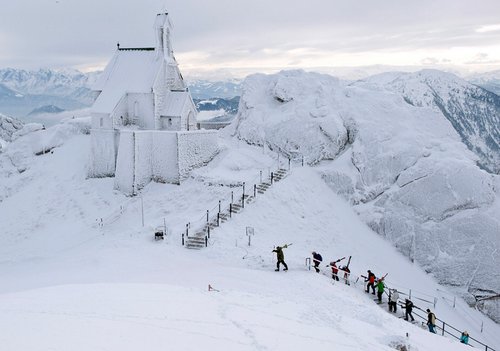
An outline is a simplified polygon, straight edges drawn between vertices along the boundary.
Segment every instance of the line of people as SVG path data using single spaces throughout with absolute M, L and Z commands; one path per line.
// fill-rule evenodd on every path
M 367 276 L 360 275 L 365 278 L 366 288 L 366 293 L 370 293 L 370 287 L 373 295 L 377 295 L 378 303 L 382 303 L 382 297 L 386 287 L 384 281 L 387 273 L 382 277 L 377 279 L 374 273 L 369 270 Z M 344 273 L 343 279 L 344 277 L 345 284 L 350 285 L 349 277 L 350 273 L 349 266 L 351 259 L 350 255 L 347 265 L 338 268 L 336 264 L 346 258 L 344 257 L 332 262 L 326 267 L 331 267 L 332 273 L 332 279 L 339 281 L 338 273 L 341 269 Z M 389 312 L 396 313 L 399 300 L 399 292 L 395 289 L 389 289 L 388 300 Z M 284 271 L 288 271 L 288 267 L 284 260 L 284 256 L 283 249 L 293 244 L 287 244 L 277 247 L 271 251 L 277 253 L 277 267 L 275 271 L 280 271 L 280 264 L 284 265 Z M 415 320 L 412 314 L 413 308 L 417 308 L 410 299 L 406 298 L 404 303 L 399 306 L 405 310 L 405 320 L 414 322 Z M 426 310 L 427 314 L 427 325 L 430 332 L 436 334 L 436 316 L 429 308 Z M 322 255 L 313 250 L 312 255 L 313 266 L 316 272 L 320 272 L 319 266 L 323 260 Z M 469 340 L 469 335 L 467 331 L 464 331 L 460 338 L 460 343 L 468 344 Z M 377 293 L 375 293 L 375 288 L 377 289 Z

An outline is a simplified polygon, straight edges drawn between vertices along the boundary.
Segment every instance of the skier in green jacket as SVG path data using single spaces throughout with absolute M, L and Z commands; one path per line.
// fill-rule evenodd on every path
M 280 269 L 280 263 L 284 265 L 284 271 L 287 271 L 288 269 L 287 265 L 284 260 L 284 258 L 283 249 L 288 247 L 288 245 L 286 244 L 282 247 L 278 246 L 271 252 L 276 252 L 277 254 L 277 267 L 275 270 L 275 271 L 279 271 Z
M 379 278 L 381 279 L 378 279 L 376 287 L 377 287 L 377 292 L 378 302 L 381 303 L 382 301 L 382 296 L 384 292 L 384 286 L 385 288 L 384 281 L 383 283 L 384 278 Z

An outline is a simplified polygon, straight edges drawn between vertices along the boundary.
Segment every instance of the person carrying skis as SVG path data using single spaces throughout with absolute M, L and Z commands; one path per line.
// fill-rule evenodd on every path
M 344 280 L 346 285 L 350 285 L 349 276 L 350 278 L 350 270 L 348 266 L 348 265 L 344 266 L 340 269 L 344 271 Z
M 320 272 L 319 265 L 322 261 L 322 256 L 318 253 L 314 251 L 313 250 L 312 255 L 314 264 L 314 268 L 317 273 L 319 273 Z
M 430 309 L 427 309 L 428 316 L 427 325 L 429 329 L 430 332 L 436 334 L 435 327 L 436 317 L 434 313 L 432 313 Z
M 396 313 L 397 311 L 397 303 L 399 298 L 399 294 L 397 290 L 398 289 L 389 289 L 389 303 L 388 301 L 389 308 L 389 312 L 393 312 Z
M 369 289 L 371 286 L 372 290 L 372 294 L 375 295 L 375 284 L 374 286 L 375 280 L 375 275 L 370 271 L 372 270 L 369 270 L 367 271 L 368 275 L 365 280 L 365 282 L 368 282 L 366 289 L 366 292 L 369 293 Z
M 414 306 L 412 301 L 408 299 L 405 299 L 405 304 L 400 307 L 406 308 L 405 309 L 405 320 L 408 321 L 408 316 L 410 317 L 412 322 L 414 321 L 414 317 L 412 315 L 412 310 Z
M 280 269 L 280 263 L 283 264 L 284 268 L 284 271 L 287 271 L 288 269 L 287 265 L 284 260 L 284 258 L 283 249 L 288 247 L 288 245 L 286 243 L 283 247 L 277 246 L 276 249 L 272 250 L 272 252 L 276 252 L 277 256 L 277 267 L 275 270 L 275 271 L 279 271 Z
M 332 271 L 332 279 L 339 281 L 338 274 L 338 270 L 339 270 L 335 263 L 338 261 L 334 261 L 330 263 L 330 264 Z
M 382 296 L 384 292 L 385 285 L 383 281 L 384 281 L 384 279 L 383 277 L 377 280 L 377 292 L 378 302 L 381 303 L 382 303 Z
M 467 345 L 469 341 L 469 335 L 467 331 L 464 331 L 461 336 L 460 338 L 460 342 Z

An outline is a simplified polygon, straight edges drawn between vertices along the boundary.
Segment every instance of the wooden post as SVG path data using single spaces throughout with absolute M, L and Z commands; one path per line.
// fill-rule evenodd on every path
M 220 226 L 220 213 L 221 212 L 217 213 L 217 226 Z
M 444 337 L 445 327 L 445 323 L 443 320 L 442 334 Z
M 183 232 L 182 234 L 182 246 L 184 246 L 185 245 L 184 234 Z
M 291 160 L 292 159 L 288 158 L 288 170 L 292 169 L 291 168 Z
M 205 245 L 207 248 L 208 244 L 208 239 L 206 235 L 205 237 Z
M 210 238 L 210 225 L 208 225 L 207 230 L 208 238 Z
M 270 178 L 271 184 L 273 184 L 273 179 L 274 175 L 272 171 L 271 173 L 271 177 Z
M 229 215 L 231 219 L 232 216 L 232 203 L 230 203 L 229 210 Z
M 242 201 L 242 208 L 244 208 L 245 200 L 244 202 L 245 198 L 245 182 L 243 182 L 243 186 Z
M 189 237 L 189 224 L 190 223 L 186 224 L 186 237 Z
M 209 222 L 209 210 L 205 211 L 207 212 L 206 219 L 208 224 Z
M 304 157 L 302 154 L 302 168 L 304 165 Z
M 219 200 L 218 213 L 221 213 L 221 200 Z
M 256 196 L 256 184 L 254 184 L 254 199 Z
M 234 201 L 234 195 L 232 190 L 231 193 L 231 205 Z

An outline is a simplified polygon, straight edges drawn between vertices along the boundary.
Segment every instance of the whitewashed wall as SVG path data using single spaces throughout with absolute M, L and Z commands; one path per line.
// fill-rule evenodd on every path
M 134 180 L 135 158 L 135 143 L 134 141 L 135 137 L 133 131 L 122 131 L 120 134 L 119 146 L 116 164 L 115 183 L 115 189 L 119 190 L 127 194 L 134 194 Z
M 134 165 L 135 165 L 134 170 L 135 171 L 134 178 L 134 182 L 135 190 L 140 190 L 152 180 L 153 173 L 152 168 L 152 149 L 153 151 L 152 144 L 153 136 L 151 131 L 134 131 L 135 138 L 134 151 L 135 158 Z
M 124 95 L 119 101 L 118 103 L 113 110 L 111 114 L 113 128 L 119 128 L 125 124 L 129 117 L 127 103 L 127 95 Z
M 152 168 L 153 180 L 158 182 L 178 184 L 180 182 L 179 175 L 179 169 L 177 159 L 177 133 L 173 132 L 159 131 L 154 131 L 152 134 Z
M 91 128 L 94 129 L 111 129 L 113 128 L 111 116 L 109 114 L 105 113 L 98 113 L 92 112 L 91 115 Z M 101 124 L 101 118 L 102 120 L 102 127 Z
M 193 168 L 196 168 L 204 165 L 211 161 L 218 152 L 217 133 L 216 131 L 202 131 L 178 132 L 178 160 L 179 174 L 181 179 L 186 177 Z
M 155 123 L 153 99 L 153 93 L 128 93 L 127 96 L 127 108 L 128 112 L 129 120 L 133 120 L 135 117 L 135 103 L 138 102 L 138 109 L 139 127 L 146 129 L 155 129 Z
M 104 177 L 113 176 L 115 173 L 115 167 L 118 138 L 117 133 L 113 130 L 91 129 L 91 147 L 88 174 L 89 177 Z
M 154 129 L 158 130 L 162 128 L 160 118 L 160 113 L 163 109 L 165 102 L 168 88 L 167 87 L 166 71 L 166 66 L 165 62 L 163 62 L 160 70 L 156 78 L 153 86 L 154 98 L 154 111 L 155 125 Z
M 210 131 L 177 132 L 161 131 L 121 131 L 119 149 L 116 164 L 115 188 L 127 194 L 131 195 L 145 186 L 152 180 L 160 182 L 179 184 L 182 179 L 186 177 L 192 169 L 206 164 L 218 153 L 217 132 Z

